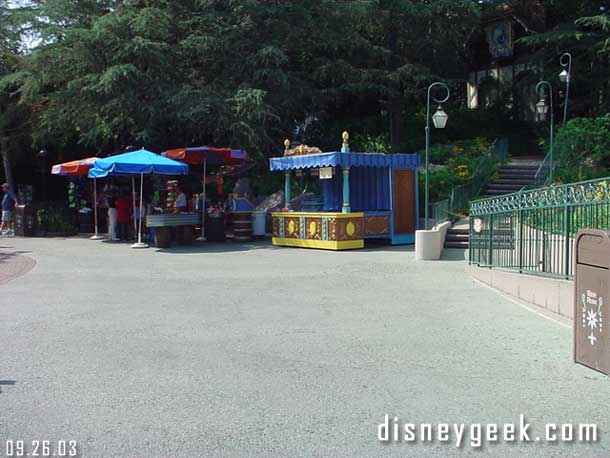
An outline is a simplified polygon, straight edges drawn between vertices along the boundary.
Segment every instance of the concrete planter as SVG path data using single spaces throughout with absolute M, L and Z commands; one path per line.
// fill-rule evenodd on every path
M 419 230 L 415 232 L 415 260 L 439 260 L 441 256 L 447 231 L 451 226 L 451 222 L 444 222 L 430 230 Z

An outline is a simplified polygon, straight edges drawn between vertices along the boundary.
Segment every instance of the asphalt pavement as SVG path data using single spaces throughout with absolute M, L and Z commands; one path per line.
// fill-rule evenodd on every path
M 452 251 L 440 262 L 415 262 L 412 247 L 377 247 L 341 253 L 271 246 L 267 243 L 202 245 L 189 248 L 132 250 L 128 246 L 80 239 L 4 239 L 0 239 L 0 250 L 5 259 L 24 256 L 32 260 L 20 275 L 0 285 L 0 458 L 7 456 L 7 448 L 21 440 L 30 456 L 38 441 L 48 440 L 51 453 L 60 454 L 61 441 L 75 441 L 81 457 L 137 458 L 202 457 L 441 457 L 483 456 L 516 457 L 602 457 L 610 454 L 610 379 L 572 363 L 572 336 L 570 328 L 538 315 L 473 282 L 464 272 L 463 251 Z M 530 425 L 530 443 L 487 443 L 479 450 L 468 437 L 456 448 L 454 433 L 449 441 L 380 442 L 377 434 L 386 414 L 404 424 L 462 424 L 476 436 L 472 425 L 519 423 L 521 413 Z M 546 424 L 596 423 L 599 437 L 595 443 L 547 443 L 542 439 Z

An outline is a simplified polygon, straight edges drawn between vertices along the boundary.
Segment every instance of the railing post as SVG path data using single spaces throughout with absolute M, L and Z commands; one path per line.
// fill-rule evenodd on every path
M 522 273 L 523 271 L 523 254 L 524 242 L 523 238 L 524 222 L 524 210 L 520 208 L 519 213 L 519 246 L 518 250 L 519 264 L 519 272 Z
M 469 218 L 469 236 L 468 255 L 468 264 L 472 266 L 473 252 L 473 217 Z
M 489 267 L 491 268 L 493 264 L 493 212 L 489 217 L 489 246 L 488 259 Z
M 566 202 L 564 210 L 564 235 L 565 239 L 564 256 L 564 274 L 566 278 L 569 278 L 570 256 L 570 226 L 569 222 L 570 216 L 570 208 L 568 203 Z

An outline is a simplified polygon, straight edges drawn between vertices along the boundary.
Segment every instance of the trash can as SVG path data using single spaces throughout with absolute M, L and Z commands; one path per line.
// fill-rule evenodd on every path
M 171 239 L 172 239 L 170 227 L 156 227 L 154 235 L 155 246 L 158 248 L 171 248 Z
M 232 212 L 233 220 L 234 241 L 241 242 L 252 241 L 252 235 L 253 223 L 252 219 L 251 212 Z
M 574 245 L 575 272 L 574 329 L 574 361 L 580 364 L 608 375 L 610 371 L 610 323 L 606 321 L 609 314 L 607 309 L 610 304 L 610 231 L 590 229 L 583 229 L 577 233 Z
M 206 218 L 206 230 L 205 232 L 207 241 L 214 242 L 224 242 L 226 238 L 225 231 L 225 216 L 221 213 L 213 214 Z
M 89 211 L 87 212 L 78 212 L 79 228 L 79 233 L 93 233 L 95 229 L 95 223 L 94 212 Z
M 14 231 L 16 236 L 31 237 L 35 236 L 36 220 L 35 208 L 31 205 L 18 205 L 14 207 Z
M 258 237 L 264 237 L 266 234 L 266 212 L 258 210 L 252 212 L 252 225 L 253 233 L 252 231 L 253 236 Z

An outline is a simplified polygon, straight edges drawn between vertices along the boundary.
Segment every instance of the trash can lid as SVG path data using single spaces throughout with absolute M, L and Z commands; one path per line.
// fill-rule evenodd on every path
M 575 242 L 576 264 L 585 264 L 608 269 L 610 266 L 610 231 L 594 229 L 584 229 L 578 232 Z

